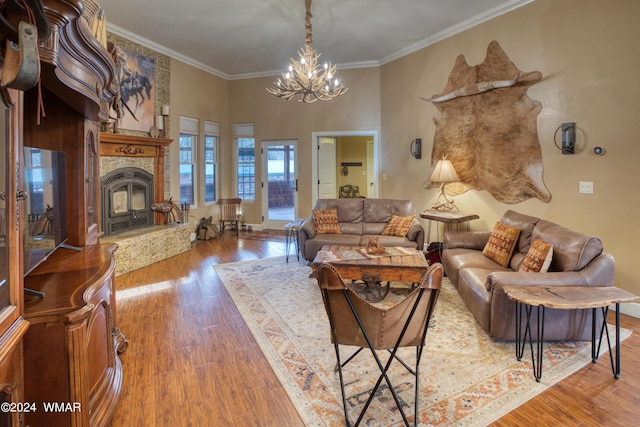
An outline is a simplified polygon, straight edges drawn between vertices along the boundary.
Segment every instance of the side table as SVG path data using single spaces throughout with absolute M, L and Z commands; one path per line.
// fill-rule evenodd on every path
M 532 362 L 535 379 L 539 382 L 542 375 L 544 320 L 545 307 L 557 309 L 592 309 L 592 338 L 591 343 L 593 364 L 597 362 L 604 333 L 606 335 L 614 378 L 618 379 L 620 375 L 620 338 L 619 315 L 620 303 L 627 302 L 640 302 L 640 297 L 617 287 L 566 286 L 504 286 L 503 290 L 509 299 L 514 300 L 516 307 L 515 313 L 516 319 L 516 360 L 521 360 L 524 350 L 525 342 L 528 338 L 532 356 Z M 609 306 L 615 303 L 616 356 L 614 361 L 609 333 L 606 321 Z M 534 354 L 530 320 L 532 308 L 537 307 L 538 320 L 537 325 L 537 358 Z M 526 325 L 523 333 L 522 329 L 522 309 L 526 311 Z M 602 323 L 598 324 L 597 319 L 598 308 L 602 309 Z M 596 348 L 596 335 L 598 327 L 600 336 Z
M 288 263 L 289 259 L 290 249 L 291 244 L 294 243 L 297 259 L 299 261 L 300 250 L 299 245 L 299 240 L 298 236 L 299 234 L 299 230 L 305 219 L 296 219 L 284 225 L 285 230 L 286 250 L 286 262 Z
M 430 210 L 425 210 L 420 213 L 420 218 L 429 219 L 427 235 L 427 241 L 430 242 L 431 232 L 431 221 L 441 222 L 445 224 L 445 227 L 451 227 L 452 224 L 456 224 L 456 228 L 461 223 L 467 222 L 467 230 L 469 226 L 468 221 L 480 218 L 477 214 L 470 214 L 454 211 L 440 211 L 429 209 Z

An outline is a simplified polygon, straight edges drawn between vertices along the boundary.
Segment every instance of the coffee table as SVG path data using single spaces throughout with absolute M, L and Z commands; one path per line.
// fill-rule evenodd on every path
M 592 362 L 596 364 L 599 354 L 599 350 L 605 333 L 607 341 L 614 379 L 618 379 L 620 375 L 620 328 L 619 323 L 620 303 L 627 302 L 640 302 L 640 297 L 617 287 L 575 286 L 504 286 L 503 290 L 509 299 L 514 300 L 516 307 L 516 359 L 521 361 L 527 336 L 531 350 L 533 370 L 536 381 L 540 381 L 542 374 L 544 319 L 545 307 L 556 309 L 592 309 Z M 606 318 L 609 306 L 615 304 L 616 357 L 614 362 L 611 342 L 606 324 Z M 537 329 L 537 357 L 535 357 L 533 348 L 530 317 L 533 306 L 538 308 Z M 522 309 L 526 312 L 526 325 L 523 333 L 522 329 Z M 597 319 L 598 308 L 602 311 L 602 322 L 598 324 Z M 596 348 L 596 335 L 599 328 L 599 340 Z
M 312 262 L 313 278 L 317 269 L 322 263 L 329 263 L 335 267 L 343 278 L 352 281 L 352 288 L 370 302 L 378 302 L 384 299 L 388 294 L 391 281 L 398 282 L 419 283 L 429 266 L 423 252 L 413 248 L 399 247 L 387 247 L 382 255 L 368 255 L 364 247 L 356 246 L 326 246 L 322 247 Z

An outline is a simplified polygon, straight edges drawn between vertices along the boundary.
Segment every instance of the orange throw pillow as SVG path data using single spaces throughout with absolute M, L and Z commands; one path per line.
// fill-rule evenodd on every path
M 322 234 L 342 234 L 338 222 L 337 213 L 337 209 L 330 209 L 326 210 L 312 210 L 314 222 L 316 226 L 317 233 Z
M 532 244 L 520 266 L 518 269 L 519 272 L 547 272 L 551 263 L 553 255 L 553 245 L 545 243 L 538 239 L 536 239 Z
M 405 237 L 411 226 L 415 217 L 415 215 L 404 217 L 392 215 L 381 234 L 384 235 L 389 235 L 401 237 Z
M 497 222 L 482 253 L 503 267 L 507 267 L 520 233 L 520 228 Z

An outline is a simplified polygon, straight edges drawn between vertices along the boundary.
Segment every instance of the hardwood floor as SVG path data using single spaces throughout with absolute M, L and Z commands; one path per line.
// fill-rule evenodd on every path
M 239 239 L 231 232 L 226 232 L 221 239 L 195 243 L 190 251 L 167 260 L 116 278 L 118 325 L 129 341 L 129 349 L 121 356 L 124 374 L 122 393 L 111 426 L 303 426 L 301 420 L 213 269 L 214 264 L 284 255 L 284 243 Z M 640 380 L 640 335 L 636 332 L 622 344 L 622 371 L 620 380 L 613 379 L 608 357 L 604 355 L 597 364 L 590 364 L 513 411 L 492 425 L 500 426 L 559 425 L 567 426 L 634 425 L 640 413 L 640 392 L 637 386 Z M 622 315 L 622 326 L 638 330 L 640 320 Z

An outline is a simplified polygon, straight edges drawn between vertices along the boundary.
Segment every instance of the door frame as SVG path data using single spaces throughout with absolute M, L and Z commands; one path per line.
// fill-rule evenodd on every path
M 269 220 L 268 215 L 269 210 L 268 203 L 268 165 L 267 148 L 271 145 L 292 145 L 294 148 L 294 180 L 298 182 L 299 162 L 298 139 L 279 139 L 277 140 L 263 140 L 260 142 L 261 162 L 261 188 L 262 208 L 261 212 L 262 218 L 262 225 L 263 229 L 284 229 L 285 224 L 297 218 L 299 209 L 298 202 L 298 189 L 294 189 L 294 209 L 293 218 L 285 220 Z
M 340 131 L 318 132 L 312 132 L 312 139 L 311 139 L 313 147 L 312 152 L 312 177 L 311 181 L 312 185 L 311 191 L 312 197 L 312 206 L 314 206 L 318 198 L 318 138 L 321 137 L 364 136 L 373 138 L 374 163 L 373 167 L 374 173 L 374 198 L 379 197 L 380 186 L 379 173 L 379 132 L 376 130 L 366 130 L 364 131 Z

